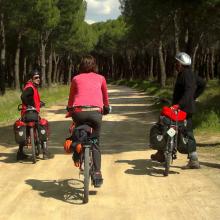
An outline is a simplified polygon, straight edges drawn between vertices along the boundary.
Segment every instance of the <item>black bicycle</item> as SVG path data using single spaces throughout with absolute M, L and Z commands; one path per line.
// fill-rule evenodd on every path
M 170 107 L 164 106 L 162 110 L 160 115 L 159 120 L 155 125 L 153 125 L 150 131 L 150 146 L 154 149 L 163 151 L 165 160 L 164 163 L 164 176 L 168 176 L 169 175 L 170 165 L 171 164 L 173 160 L 177 158 L 177 150 L 179 150 L 179 147 L 185 145 L 184 148 L 186 148 L 187 142 L 187 136 L 185 139 L 183 135 L 186 129 L 186 113 L 180 110 L 178 106 L 176 105 L 177 106 L 172 106 Z M 169 103 L 168 101 L 163 99 L 163 100 L 159 102 L 163 103 L 165 102 Z
M 89 191 L 90 179 L 91 181 L 91 185 L 95 186 L 95 182 L 94 176 L 95 170 L 93 160 L 93 149 L 94 147 L 97 143 L 97 139 L 93 137 L 92 138 L 93 129 L 90 125 L 89 123 L 84 123 L 84 124 L 74 128 L 75 129 L 70 129 L 72 140 L 73 138 L 73 145 L 72 143 L 73 151 L 73 159 L 75 163 L 76 166 L 79 167 L 79 174 L 84 176 L 83 185 L 84 183 L 83 192 L 83 203 L 88 203 L 89 199 Z M 73 111 L 75 107 L 73 107 L 65 109 L 68 111 Z
M 94 174 L 93 155 L 93 149 L 92 151 L 93 145 L 93 140 L 89 139 L 87 139 L 87 141 L 83 144 L 82 145 L 82 151 L 80 157 L 80 173 L 83 173 L 84 177 L 84 188 L 83 199 L 83 203 L 88 203 L 89 199 L 89 189 L 90 181 L 91 179 L 91 184 L 94 185 L 94 177 L 93 179 Z

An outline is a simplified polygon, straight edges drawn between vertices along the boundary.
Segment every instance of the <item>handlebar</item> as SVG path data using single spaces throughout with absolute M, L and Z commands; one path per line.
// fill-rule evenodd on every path
M 40 102 L 40 107 L 44 107 L 46 105 L 45 102 L 41 101 Z
M 18 111 L 20 111 L 24 110 L 29 111 L 31 110 L 34 111 L 32 110 L 37 111 L 35 107 L 31 106 L 27 106 L 27 108 L 26 109 L 22 108 L 22 104 L 19 104 L 18 107 Z
M 164 104 L 171 105 L 172 103 L 170 99 L 166 98 L 156 97 L 155 100 L 154 104 Z
M 19 104 L 17 108 L 18 111 L 21 111 L 22 109 L 22 104 Z
M 19 110 L 17 111 L 27 110 L 25 111 L 32 110 L 36 110 L 36 108 L 32 106 L 30 106 L 28 105 L 26 109 L 22 108 L 22 104 L 19 104 L 17 108 Z M 46 104 L 42 101 L 40 101 L 40 107 L 44 107 Z

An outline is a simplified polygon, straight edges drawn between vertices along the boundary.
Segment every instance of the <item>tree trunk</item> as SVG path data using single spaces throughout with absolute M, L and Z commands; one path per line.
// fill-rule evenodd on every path
M 204 35 L 204 33 L 201 33 L 201 34 L 197 43 L 193 50 L 192 55 L 192 70 L 194 73 L 195 69 L 195 60 L 196 56 L 199 46 L 199 44 L 202 39 Z
M 1 95 L 4 95 L 5 93 L 5 69 L 6 71 L 5 65 L 6 55 L 5 57 L 6 51 L 5 53 L 6 48 L 5 33 L 4 19 L 4 15 L 2 12 L 0 15 L 0 37 L 1 41 L 0 43 L 1 47 L 0 52 L 1 52 L 0 54 L 1 58 L 0 63 L 0 87 Z
M 155 57 L 151 56 L 150 61 L 150 66 L 149 79 L 152 80 L 153 80 L 153 70 L 154 62 L 154 58 Z
M 177 19 L 179 17 L 177 16 L 178 10 L 175 10 L 174 17 L 173 16 L 174 28 L 174 33 L 175 49 L 175 53 L 177 53 L 180 51 L 179 47 L 180 49 L 179 44 L 179 36 L 180 30 Z
M 207 47 L 205 54 L 204 63 L 205 61 L 205 72 L 206 80 L 209 81 L 210 80 L 209 71 L 209 64 L 208 66 L 209 60 L 209 50 Z
M 71 80 L 72 73 L 71 75 L 72 71 L 73 65 L 72 59 L 70 59 L 70 62 L 68 70 L 68 79 L 67 84 L 70 84 Z
M 48 74 L 48 86 L 50 87 L 51 86 L 52 78 L 52 66 L 53 58 L 52 51 L 52 47 L 51 45 L 49 59 Z
M 131 57 L 132 56 L 128 55 L 128 59 L 129 69 L 129 74 L 130 72 L 129 76 L 129 80 L 133 80 L 134 76 L 133 68 L 132 67 L 132 62 Z
M 214 79 L 214 70 L 215 56 L 215 52 L 214 47 L 211 47 L 210 62 L 210 78 L 213 79 Z
M 198 42 L 194 48 L 192 56 L 192 70 L 194 73 L 195 67 L 195 60 L 197 51 L 199 47 L 199 43 Z
M 24 56 L 24 62 L 23 75 L 23 82 L 24 84 L 27 78 L 27 58 L 28 57 Z
M 115 64 L 114 59 L 113 53 L 111 56 L 111 73 L 110 78 L 115 79 L 114 72 L 114 62 Z
M 54 70 L 53 79 L 53 83 L 57 82 L 57 78 L 59 77 L 57 77 L 58 67 L 59 57 L 57 56 L 55 51 L 53 52 L 54 66 Z
M 163 50 L 162 52 L 163 45 L 162 40 L 159 40 L 158 52 L 159 56 L 160 70 L 161 75 L 160 76 L 160 83 L 161 87 L 165 87 L 166 83 L 166 76 L 165 65 L 163 55 Z
M 41 78 L 42 82 L 41 81 L 42 87 L 44 87 L 46 86 L 46 61 L 45 59 L 46 45 L 45 41 L 42 34 L 41 37 L 41 59 L 40 57 L 41 61 L 41 74 L 42 74 Z
M 184 40 L 186 45 L 188 44 L 189 38 L 189 31 L 187 27 Z
M 21 32 L 19 32 L 18 35 L 17 41 L 17 45 L 15 59 L 15 82 L 14 80 L 15 85 L 15 89 L 18 90 L 20 89 L 20 81 L 19 76 L 20 62 L 19 64 L 20 56 L 20 52 L 21 36 Z

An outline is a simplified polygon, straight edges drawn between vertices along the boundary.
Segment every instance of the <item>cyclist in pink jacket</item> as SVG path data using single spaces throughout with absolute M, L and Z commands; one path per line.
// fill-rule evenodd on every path
M 94 147 L 93 153 L 95 170 L 95 174 L 94 178 L 97 180 L 96 182 L 100 187 L 103 182 L 101 171 L 101 154 L 99 144 L 99 139 L 102 119 L 102 115 L 108 114 L 110 110 L 108 94 L 106 82 L 105 78 L 101 75 L 97 74 L 97 68 L 96 61 L 94 57 L 89 55 L 82 58 L 79 68 L 79 74 L 72 79 L 69 96 L 68 106 L 69 108 L 74 107 L 74 111 L 68 116 L 72 116 L 73 120 L 77 126 L 83 125 L 85 122 L 89 123 L 94 130 L 93 134 L 97 141 L 96 147 Z M 74 161 L 77 160 L 77 154 L 74 153 Z

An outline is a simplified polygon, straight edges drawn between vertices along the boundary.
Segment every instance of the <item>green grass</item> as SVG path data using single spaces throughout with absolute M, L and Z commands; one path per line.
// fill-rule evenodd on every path
M 195 114 L 193 119 L 196 133 L 201 133 L 207 132 L 214 133 L 220 133 L 220 86 L 218 80 L 208 81 L 207 87 L 204 93 L 202 94 L 197 103 L 197 110 Z M 154 96 L 160 97 L 167 98 L 171 99 L 172 97 L 173 87 L 170 82 L 165 88 L 160 88 L 159 84 L 155 82 L 136 80 L 119 80 L 112 83 L 119 85 L 126 85 L 130 87 L 135 88 L 141 91 L 145 91 L 145 92 Z M 159 106 L 154 106 L 159 109 L 162 106 L 158 105 Z
M 214 132 L 220 132 L 220 86 L 218 81 L 209 81 L 209 82 L 205 91 L 202 95 L 198 100 L 197 107 L 197 111 L 195 115 L 194 122 L 194 123 L 197 128 L 196 130 L 203 132 L 208 130 Z
M 0 124 L 6 124 L 20 117 L 20 113 L 17 109 L 18 104 L 22 103 L 21 102 L 20 98 L 21 92 L 12 90 L 7 90 L 5 95 L 4 96 L 0 96 Z M 59 85 L 56 86 L 54 85 L 50 88 L 39 89 L 40 97 L 41 95 L 41 100 L 45 102 L 47 107 L 48 106 L 58 103 L 58 102 L 65 101 L 67 102 L 68 98 L 69 90 L 69 86 Z

